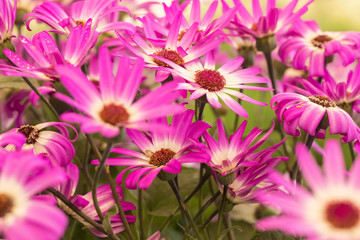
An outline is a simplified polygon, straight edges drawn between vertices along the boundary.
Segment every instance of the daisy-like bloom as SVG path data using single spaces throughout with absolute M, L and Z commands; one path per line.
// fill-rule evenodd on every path
M 313 137 L 316 133 L 316 138 L 324 138 L 326 133 L 325 129 L 329 126 L 330 127 L 329 134 L 339 134 L 343 135 L 342 142 L 350 142 L 360 138 L 360 129 L 348 113 L 339 107 L 337 105 L 326 93 L 327 92 L 320 90 L 323 88 L 315 81 L 310 79 L 307 81 L 303 79 L 302 84 L 305 88 L 301 90 L 301 94 L 295 93 L 281 93 L 273 96 L 270 103 L 272 108 L 276 113 L 278 120 L 284 123 L 283 125 L 285 133 L 295 136 L 300 136 L 299 128 L 303 130 Z
M 304 21 L 298 20 L 293 24 L 293 28 L 290 29 L 291 31 L 280 46 L 279 55 L 284 63 L 290 63 L 295 69 L 304 70 L 308 70 L 310 76 L 325 76 L 325 66 L 329 60 L 329 57 L 335 54 L 339 54 L 342 60 L 344 66 L 345 66 L 355 61 L 357 53 L 356 51 L 360 45 L 360 33 L 356 32 L 323 32 L 315 21 Z
M 65 168 L 68 178 L 64 183 L 60 184 L 55 188 L 60 192 L 84 213 L 92 219 L 96 221 L 100 221 L 100 218 L 99 218 L 93 203 L 92 192 L 90 192 L 84 195 L 74 195 L 78 184 L 79 176 L 79 171 L 77 166 L 71 163 Z M 109 185 L 104 185 L 97 188 L 97 198 L 99 206 L 104 216 L 105 216 L 109 209 L 115 205 L 115 201 L 110 187 Z M 68 214 L 86 226 L 91 231 L 97 236 L 102 237 L 108 237 L 103 233 L 98 231 L 91 225 L 85 221 L 75 213 L 67 206 L 61 201 L 58 201 L 58 206 L 62 209 Z M 121 233 L 125 229 L 122 221 L 119 215 L 110 217 L 112 230 L 115 234 Z M 136 210 L 135 205 L 130 202 L 120 201 L 124 211 Z M 121 187 L 117 185 L 116 190 L 117 194 L 121 201 L 124 197 L 123 192 Z M 128 222 L 131 223 L 135 222 L 135 216 L 130 215 L 126 215 Z
M 323 170 L 319 168 L 316 161 L 311 155 L 305 145 L 299 143 L 296 147 L 296 155 L 309 190 L 299 185 L 295 185 L 278 174 L 274 174 L 273 179 L 274 182 L 285 187 L 288 193 L 282 192 L 275 194 L 260 195 L 259 198 L 263 203 L 279 208 L 284 212 L 281 215 L 262 219 L 257 223 L 257 228 L 263 230 L 280 230 L 288 234 L 300 236 L 305 236 L 309 239 L 314 239 L 331 240 L 335 239 L 348 240 L 354 240 L 359 239 L 360 233 L 360 205 L 359 201 L 360 195 L 360 159 L 358 156 L 349 173 L 346 172 L 344 159 L 340 145 L 336 140 L 328 140 L 325 145 L 325 150 L 323 154 Z
M 160 82 L 166 79 L 171 74 L 167 70 L 172 68 L 168 64 L 158 59 L 153 57 L 153 55 L 164 58 L 179 66 L 182 66 L 187 63 L 204 55 L 219 45 L 224 39 L 223 37 L 217 39 L 217 34 L 212 34 L 193 45 L 199 23 L 193 23 L 182 37 L 180 41 L 178 41 L 180 32 L 179 32 L 182 20 L 182 13 L 178 12 L 171 25 L 167 36 L 164 36 L 166 40 L 157 37 L 153 24 L 144 24 L 144 31 L 146 36 L 146 40 L 141 37 L 138 32 L 133 34 L 128 32 L 121 36 L 118 32 L 118 36 L 127 48 L 136 55 L 143 58 L 147 64 L 145 66 L 150 68 L 163 67 L 162 71 L 158 71 L 156 77 L 156 81 Z M 131 43 L 137 45 L 141 50 L 132 45 Z
M 0 59 L 4 59 L 5 57 L 2 51 L 6 48 L 14 49 L 14 47 L 11 42 L 11 38 L 13 37 L 12 32 L 13 32 L 13 28 L 16 16 L 17 2 L 16 0 L 15 1 L 5 0 L 1 0 L 0 3 L 0 55 Z
M 81 66 L 88 61 L 91 56 L 89 52 L 96 43 L 99 34 L 91 30 L 91 19 L 83 25 L 85 26 L 80 25 L 73 28 L 67 40 L 63 51 L 60 51 L 51 35 L 45 31 L 35 34 L 31 41 L 21 35 L 19 38 L 28 55 L 30 55 L 33 60 L 31 63 L 21 57 L 8 49 L 4 49 L 4 53 L 16 67 L 15 66 L 0 64 L 0 69 L 4 75 L 31 77 L 44 80 L 53 80 L 59 77 L 55 67 L 60 64 L 66 64 L 68 63 L 74 66 Z
M 25 150 L 31 149 L 34 154 L 41 154 L 48 158 L 53 166 L 67 166 L 75 155 L 75 150 L 71 142 L 77 140 L 77 132 L 75 128 L 68 124 L 59 122 L 48 122 L 46 123 L 41 123 L 34 126 L 28 125 L 24 125 L 19 128 L 13 129 L 9 131 L 13 132 L 16 131 L 23 134 L 26 138 L 26 142 L 22 149 Z M 61 132 L 59 133 L 52 131 L 40 131 L 47 127 L 55 127 Z M 72 140 L 70 140 L 69 132 L 67 126 L 74 130 L 76 137 Z M 14 145 L 9 145 L 5 148 L 10 151 L 14 150 Z
M 127 176 L 125 183 L 126 187 L 130 189 L 136 189 L 137 185 L 141 189 L 147 189 L 151 184 L 156 176 L 162 171 L 173 174 L 177 174 L 181 172 L 182 168 L 182 163 L 208 162 L 208 155 L 197 147 L 196 143 L 205 130 L 211 126 L 201 121 L 191 123 L 195 112 L 192 110 L 188 110 L 181 114 L 174 116 L 170 127 L 172 131 L 165 133 L 154 132 L 149 138 L 137 130 L 127 130 L 127 133 L 130 138 L 139 148 L 144 153 L 140 153 L 129 149 L 117 148 L 112 149 L 112 152 L 123 154 L 132 157 L 124 157 L 110 158 L 107 160 L 109 165 L 124 166 L 130 166 L 119 174 L 116 180 L 118 184 L 121 184 L 124 173 L 129 170 L 133 170 L 131 174 Z M 162 118 L 155 121 L 167 126 L 167 118 Z M 94 160 L 91 164 L 98 164 L 99 160 Z
M 35 19 L 45 23 L 51 27 L 53 32 L 65 35 L 69 35 L 72 29 L 73 28 L 78 25 L 84 25 L 91 19 L 92 21 L 91 28 L 99 33 L 115 30 L 123 29 L 134 32 L 136 27 L 129 23 L 118 21 L 118 15 L 119 11 L 124 11 L 129 13 L 125 7 L 117 6 L 117 0 L 85 0 L 83 1 L 78 1 L 71 4 L 71 13 L 69 16 L 62 7 L 55 2 L 51 1 L 48 1 L 34 8 L 33 12 L 25 15 L 26 22 L 28 30 L 30 31 L 30 22 Z
M 49 169 L 46 162 L 29 152 L 6 152 L 0 151 L 1 170 L 0 177 L 0 196 L 1 200 L 0 209 L 0 215 L 1 233 L 6 239 L 13 240 L 21 239 L 28 240 L 46 239 L 53 240 L 60 239 L 64 231 L 67 224 L 67 218 L 63 212 L 55 206 L 55 200 L 49 196 L 44 195 L 40 196 L 35 196 L 50 186 L 61 182 L 65 179 L 65 175 L 62 170 L 57 168 Z
M 253 99 L 238 91 L 238 89 L 246 89 L 262 91 L 268 91 L 272 89 L 262 87 L 245 85 L 243 84 L 252 83 L 269 83 L 268 79 L 257 76 L 262 70 L 258 68 L 251 68 L 236 70 L 240 67 L 244 60 L 242 57 L 238 57 L 225 64 L 217 70 L 215 68 L 215 62 L 214 54 L 212 51 L 206 55 L 204 64 L 197 60 L 184 64 L 185 68 L 181 67 L 166 59 L 155 56 L 153 57 L 162 61 L 173 68 L 168 70 L 187 80 L 188 83 L 178 83 L 178 89 L 184 89 L 193 92 L 188 99 L 193 100 L 205 95 L 210 105 L 216 108 L 220 108 L 221 104 L 219 98 L 232 110 L 239 115 L 246 118 L 248 115 L 245 109 L 235 100 L 230 96 L 234 96 L 248 102 L 254 103 L 254 104 L 266 106 L 267 104 Z
M 56 97 L 80 110 L 85 116 L 78 113 L 65 113 L 61 115 L 61 120 L 71 122 L 80 123 L 81 130 L 86 133 L 90 133 L 99 132 L 106 137 L 114 137 L 118 135 L 119 131 L 119 127 L 133 128 L 152 131 L 165 129 L 158 124 L 146 122 L 146 120 L 166 116 L 183 111 L 184 106 L 172 103 L 180 95 L 175 90 L 176 85 L 172 84 L 166 84 L 152 91 L 134 102 L 135 97 L 141 81 L 144 64 L 143 59 L 137 58 L 131 66 L 130 58 L 125 56 L 120 59 L 116 76 L 113 76 L 113 67 L 108 50 L 102 46 L 99 51 L 99 60 L 100 64 L 99 69 L 100 74 L 99 89 L 89 81 L 85 75 L 78 69 L 70 66 L 59 66 L 57 69 L 60 75 L 60 80 L 74 99 L 59 93 L 54 94 Z
M 281 9 L 276 7 L 276 0 L 268 0 L 267 3 L 265 14 L 264 14 L 259 0 L 252 0 L 252 6 L 253 14 L 249 13 L 249 12 L 240 0 L 234 0 L 234 3 L 237 8 L 237 14 L 235 15 L 234 22 L 232 22 L 236 27 L 240 35 L 249 35 L 255 38 L 261 38 L 274 35 L 284 29 L 295 20 L 301 17 L 307 10 L 308 5 L 314 0 L 309 1 L 299 8 L 298 12 L 294 12 L 299 0 L 293 0 L 288 3 L 285 8 Z M 223 4 L 226 4 L 225 1 L 222 0 Z
M 243 167 L 247 167 L 255 165 L 261 165 L 262 161 L 272 155 L 285 140 L 271 147 L 261 151 L 255 152 L 267 139 L 273 131 L 275 125 L 273 124 L 270 130 L 254 144 L 250 146 L 255 139 L 261 134 L 262 130 L 256 127 L 243 139 L 243 135 L 248 121 L 243 121 L 239 128 L 237 130 L 230 138 L 230 143 L 226 136 L 225 130 L 222 122 L 219 118 L 217 121 L 218 131 L 218 141 L 215 141 L 207 131 L 203 135 L 208 147 L 206 150 L 212 159 L 207 163 L 218 175 L 225 176 L 237 171 Z

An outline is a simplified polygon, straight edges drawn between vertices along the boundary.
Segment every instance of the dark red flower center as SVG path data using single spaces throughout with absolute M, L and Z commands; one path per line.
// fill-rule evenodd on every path
M 13 208 L 13 203 L 12 198 L 5 194 L 1 193 L 0 196 L 0 217 L 3 217 L 10 212 L 11 212 L 12 206 Z
M 332 107 L 336 107 L 336 104 L 331 100 L 327 97 L 326 96 L 316 95 L 317 96 L 312 96 L 308 97 L 310 101 L 319 105 L 326 108 Z
M 205 69 L 200 71 L 196 71 L 195 76 L 195 82 L 201 86 L 202 88 L 206 89 L 211 92 L 216 91 L 222 90 L 224 87 L 226 83 L 225 78 L 217 71 L 215 70 Z
M 327 35 L 323 34 L 324 35 L 319 35 L 312 39 L 311 42 L 315 47 L 322 48 L 322 45 L 327 43 L 333 40 L 333 38 Z
M 336 202 L 332 202 L 327 206 L 326 211 L 326 219 L 331 223 L 333 227 L 342 229 L 346 229 L 351 228 L 357 225 L 359 221 L 360 217 L 359 211 L 358 207 L 349 201 L 334 201 Z
M 178 52 L 173 50 L 168 49 L 164 49 L 158 51 L 153 54 L 154 55 L 164 58 L 180 66 L 184 65 L 184 61 L 183 59 Z M 167 67 L 171 68 L 169 65 L 160 60 L 154 58 L 154 62 L 159 66 L 163 67 Z
M 149 163 L 155 166 L 159 167 L 164 165 L 172 159 L 176 153 L 173 151 L 167 148 L 160 148 L 162 149 L 157 151 L 151 155 Z
M 25 135 L 26 139 L 26 144 L 34 144 L 38 138 L 39 136 L 39 134 L 40 130 L 33 126 L 31 126 L 27 124 L 20 127 L 17 131 Z
M 124 122 L 128 120 L 129 119 L 129 115 L 126 109 L 121 105 L 117 105 L 113 103 L 111 103 L 104 106 L 100 113 L 100 116 L 103 121 L 110 124 L 115 125 L 118 123 Z

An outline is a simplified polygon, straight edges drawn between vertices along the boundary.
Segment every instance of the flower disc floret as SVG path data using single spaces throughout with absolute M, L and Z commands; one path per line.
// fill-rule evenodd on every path
M 39 134 L 39 129 L 33 126 L 31 126 L 27 124 L 20 127 L 17 131 L 25 135 L 26 139 L 26 144 L 32 144 L 36 143 L 37 138 L 38 140 Z
M 352 202 L 348 201 L 334 201 L 329 204 L 326 209 L 326 218 L 331 224 L 334 228 L 344 229 L 350 229 L 358 224 L 358 223 L 360 219 L 359 211 L 358 207 L 353 204 Z
M 0 216 L 1 218 L 5 216 L 12 211 L 13 205 L 13 201 L 11 197 L 6 194 L 2 193 L 0 193 Z
M 161 148 L 161 149 L 157 151 L 151 155 L 149 163 L 155 166 L 159 167 L 164 165 L 172 159 L 176 153 L 175 152 L 168 148 Z
M 126 122 L 129 118 L 130 115 L 129 114 L 125 108 L 121 105 L 117 105 L 113 103 L 109 103 L 111 104 L 104 105 L 103 109 L 101 110 L 99 114 L 100 116 L 103 121 L 112 125 L 116 125 L 117 123 Z
M 200 71 L 196 71 L 195 76 L 195 82 L 201 86 L 203 88 L 211 92 L 222 90 L 226 84 L 226 82 L 224 76 L 219 73 L 218 71 L 209 69 L 205 69 Z
M 154 55 L 164 58 L 180 66 L 184 65 L 184 61 L 183 59 L 177 51 L 168 49 L 163 49 L 154 53 Z M 171 68 L 169 65 L 160 60 L 154 58 L 154 61 L 158 66 L 162 67 L 166 67 Z
M 336 107 L 336 104 L 331 100 L 327 97 L 325 96 L 318 95 L 314 96 L 310 96 L 309 99 L 310 101 L 319 105 L 326 108 L 332 107 Z
M 320 34 L 322 35 L 319 35 L 312 39 L 311 42 L 313 45 L 314 46 L 319 48 L 323 48 L 323 44 L 325 44 L 333 40 L 333 38 L 325 34 Z

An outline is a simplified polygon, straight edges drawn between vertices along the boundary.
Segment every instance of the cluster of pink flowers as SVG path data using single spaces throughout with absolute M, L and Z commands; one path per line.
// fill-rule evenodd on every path
M 145 239 L 158 240 L 163 236 L 173 238 L 166 228 L 177 210 L 170 215 L 163 226 L 144 224 L 144 218 L 157 220 L 156 211 L 151 212 L 151 195 L 144 204 L 143 193 L 168 183 L 175 196 L 156 196 L 166 200 L 174 198 L 178 201 L 183 220 L 178 222 L 188 238 L 208 239 L 208 227 L 217 215 L 216 240 L 225 235 L 232 240 L 235 234 L 230 214 L 234 206 L 258 203 L 277 209 L 271 216 L 253 221 L 256 236 L 267 230 L 281 230 L 284 234 L 311 239 L 360 239 L 360 159 L 355 157 L 360 151 L 360 33 L 322 31 L 315 21 L 301 19 L 314 0 L 303 1 L 292 0 L 283 8 L 278 7 L 275 0 L 268 0 L 264 10 L 259 0 L 253 0 L 251 14 L 241 0 L 213 1 L 206 10 L 200 0 L 174 0 L 167 4 L 157 1 L 93 0 L 46 1 L 0 0 L 0 78 L 15 79 L 12 83 L 1 85 L 0 118 L 0 235 L 8 239 L 61 239 L 64 235 L 70 239 L 82 229 L 76 227 L 76 222 L 97 237 L 113 239 Z M 186 172 L 199 176 L 199 183 L 186 199 L 182 198 L 182 178 L 190 178 Z M 192 198 L 198 202 L 198 213 L 194 218 L 186 203 Z M 250 120 L 264 115 L 265 132 Z M 323 149 L 315 139 L 326 139 L 330 133 L 341 140 L 328 140 Z M 341 146 L 347 142 L 352 159 L 344 160 Z M 325 157 L 320 165 L 309 152 L 312 148 Z M 48 30 L 30 34 L 40 22 L 45 24 Z M 275 119 L 267 119 L 266 109 L 275 112 Z M 257 208 L 257 217 L 263 215 L 265 207 Z M 206 210 L 214 205 L 216 209 L 209 217 Z M 347 172 L 346 163 L 351 166 Z

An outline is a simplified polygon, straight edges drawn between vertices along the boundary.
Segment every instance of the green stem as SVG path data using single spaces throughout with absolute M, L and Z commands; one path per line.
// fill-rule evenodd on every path
M 352 142 L 348 142 L 348 144 L 350 152 L 351 158 L 351 162 L 353 163 L 356 157 L 355 154 L 353 144 Z
M 235 117 L 233 127 L 233 133 L 235 133 L 237 129 L 238 126 L 239 116 L 238 114 L 235 114 Z M 240 105 L 242 101 L 242 100 L 241 98 L 237 98 L 239 99 L 237 100 Z M 243 93 L 243 89 L 239 89 L 239 92 L 242 93 Z
M 184 202 L 186 203 L 201 189 L 204 184 L 209 178 L 211 175 L 211 173 L 206 173 L 198 184 L 190 194 L 185 198 Z M 173 210 L 169 217 L 167 218 L 159 229 L 160 232 L 162 232 L 166 227 L 172 218 L 180 209 L 179 205 L 177 208 Z
M 109 142 L 104 152 L 104 154 L 99 160 L 100 162 L 97 170 L 95 173 L 94 180 L 92 188 L 92 196 L 94 204 L 94 206 L 99 217 L 102 222 L 104 217 L 98 203 L 97 196 L 97 184 L 99 180 L 105 166 L 106 160 L 108 157 L 110 153 L 110 151 L 113 145 L 113 143 Z
M 187 219 L 190 223 L 197 238 L 201 240 L 202 238 L 198 230 L 196 225 L 193 220 L 190 214 L 189 210 L 184 202 L 181 197 L 177 187 L 175 183 L 174 179 L 173 179 L 169 181 L 168 182 L 174 193 L 178 202 L 184 218 L 188 218 Z
M 201 225 L 200 231 L 203 231 L 212 220 L 218 213 L 219 211 L 220 210 L 216 209 L 214 211 L 208 218 L 202 226 Z
M 230 240 L 235 240 L 236 238 L 234 232 L 232 228 L 232 224 L 230 216 L 230 214 L 226 213 L 228 214 L 224 214 L 223 217 L 224 222 L 226 229 L 230 229 L 227 234 L 229 239 Z
M 273 65 L 272 63 L 271 52 L 263 52 L 266 60 L 269 76 L 272 84 L 273 91 L 273 95 L 276 95 L 277 93 L 276 83 L 275 81 Z
M 221 232 L 222 215 L 223 215 L 225 203 L 226 197 L 228 190 L 228 185 L 224 185 L 223 193 L 220 207 L 219 212 L 218 220 L 217 231 L 217 238 L 218 240 Z
M 219 197 L 220 193 L 220 191 L 217 192 L 203 205 L 195 216 L 194 219 L 194 221 L 198 221 L 197 220 L 208 207 Z
M 143 223 L 143 216 L 142 199 L 142 190 L 139 189 L 138 192 L 138 217 L 140 232 L 140 240 L 144 240 L 145 239 Z
M 107 235 L 109 235 L 108 234 L 100 224 L 96 222 L 88 216 L 85 214 L 79 209 L 69 200 L 63 195 L 55 189 L 51 187 L 50 186 L 47 190 L 55 196 L 67 206 L 75 213 L 79 216 L 86 222 L 93 226 L 94 228 L 103 233 Z M 109 236 L 111 239 L 118 240 L 118 238 L 113 236 Z
M 206 104 L 205 99 L 203 99 L 202 97 L 198 99 L 196 99 L 195 104 L 195 119 L 198 120 L 203 120 L 203 114 L 205 107 Z

